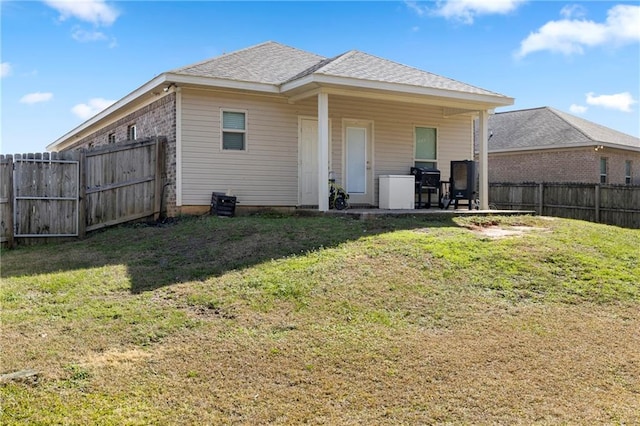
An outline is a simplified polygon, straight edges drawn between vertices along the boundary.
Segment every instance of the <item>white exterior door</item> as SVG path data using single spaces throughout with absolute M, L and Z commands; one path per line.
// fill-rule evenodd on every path
M 373 186 L 372 157 L 372 143 L 371 139 L 372 127 L 369 123 L 350 122 L 352 123 L 345 123 L 345 147 L 344 151 L 345 159 L 345 179 L 344 186 L 350 197 L 350 203 L 355 203 L 372 204 L 374 190 Z
M 299 195 L 298 200 L 300 205 L 318 205 L 318 123 L 316 119 L 301 118 L 299 121 L 299 172 L 298 177 Z

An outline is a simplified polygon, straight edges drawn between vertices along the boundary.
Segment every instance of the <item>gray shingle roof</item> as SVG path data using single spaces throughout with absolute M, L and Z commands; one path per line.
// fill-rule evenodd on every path
M 629 135 L 549 107 L 541 107 L 532 109 L 520 110 L 497 113 L 489 117 L 488 130 L 492 135 L 489 140 L 489 151 L 497 151 L 532 148 L 537 149 L 554 147 L 586 145 L 594 145 L 599 143 L 614 144 L 636 148 L 640 148 L 640 139 Z
M 314 72 L 316 74 L 359 79 L 380 82 L 392 83 L 470 93 L 498 96 L 502 95 L 448 78 L 444 77 L 358 51 L 353 50 L 335 58 Z
M 381 58 L 358 51 L 353 50 L 332 58 L 327 58 L 274 42 L 266 42 L 261 44 L 170 71 L 175 74 L 217 78 L 238 81 L 279 85 L 311 75 L 321 75 L 379 82 L 400 84 L 412 86 L 502 97 L 505 96 L 464 83 Z
M 194 64 L 170 71 L 171 73 L 225 79 L 255 83 L 280 84 L 288 80 L 294 75 L 300 73 L 322 61 L 324 57 L 298 49 L 273 42 L 266 42 L 261 44 L 226 54 Z

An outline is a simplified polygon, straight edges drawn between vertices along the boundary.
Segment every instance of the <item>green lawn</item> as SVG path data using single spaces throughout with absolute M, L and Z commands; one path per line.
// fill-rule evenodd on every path
M 357 220 L 340 217 L 305 217 L 265 214 L 230 218 L 185 218 L 158 226 L 124 226 L 92 234 L 84 241 L 24 247 L 2 251 L 0 374 L 29 369 L 38 370 L 38 378 L 0 383 L 0 424 L 136 425 L 157 424 L 445 424 L 640 424 L 640 231 L 569 220 L 534 217 L 462 217 L 439 221 L 416 217 Z

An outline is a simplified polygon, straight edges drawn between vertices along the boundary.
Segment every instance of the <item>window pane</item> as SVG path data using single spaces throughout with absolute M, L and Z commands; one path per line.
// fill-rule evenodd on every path
M 605 158 L 601 158 L 600 161 L 600 174 L 602 175 L 606 175 L 607 173 L 607 159 Z
M 223 149 L 234 150 L 244 150 L 244 133 L 223 132 Z
M 228 129 L 245 130 L 245 114 L 241 112 L 233 112 L 223 111 L 223 128 Z
M 436 129 L 432 128 L 422 128 L 418 127 L 420 128 L 416 128 L 416 147 L 415 158 L 422 160 L 433 160 L 437 159 L 436 154 Z

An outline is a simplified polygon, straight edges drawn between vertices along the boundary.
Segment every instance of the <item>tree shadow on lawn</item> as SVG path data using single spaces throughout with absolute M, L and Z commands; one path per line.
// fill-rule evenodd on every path
M 163 223 L 125 225 L 93 233 L 86 240 L 40 246 L 25 247 L 3 253 L 2 277 L 34 275 L 122 264 L 126 265 L 133 293 L 139 293 L 178 283 L 206 279 L 275 259 L 290 257 L 337 246 L 363 237 L 401 230 L 424 228 L 458 227 L 451 217 L 437 219 L 426 216 L 377 217 L 364 220 L 343 216 L 308 217 L 296 215 L 257 214 L 230 218 L 207 216 L 182 218 Z

